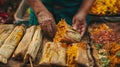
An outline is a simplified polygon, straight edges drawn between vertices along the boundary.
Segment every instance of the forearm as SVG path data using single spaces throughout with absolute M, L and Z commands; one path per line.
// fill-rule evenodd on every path
M 46 8 L 40 0 L 27 0 L 27 3 L 31 6 L 34 11 L 36 15 L 41 12 L 47 10 Z
M 83 0 L 83 2 L 78 12 L 87 14 L 89 12 L 89 8 L 90 9 L 92 5 L 95 0 Z

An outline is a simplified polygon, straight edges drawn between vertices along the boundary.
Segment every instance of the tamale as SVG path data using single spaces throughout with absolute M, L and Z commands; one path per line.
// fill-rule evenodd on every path
M 32 40 L 29 46 L 24 58 L 24 62 L 26 62 L 30 59 L 28 58 L 31 58 L 33 62 L 35 59 L 41 44 L 42 44 L 42 35 L 40 26 L 37 26 L 37 28 L 34 35 Z
M 1 24 L 0 27 L 0 34 L 4 32 L 6 30 L 11 29 L 15 26 L 11 24 Z
M 41 44 L 38 52 L 36 58 L 35 62 L 38 63 L 39 63 L 39 62 L 41 58 L 43 49 L 45 45 L 43 44 L 47 44 L 46 43 L 51 41 L 49 40 L 45 37 L 43 36 L 42 40 L 42 44 Z
M 75 61 L 79 64 L 83 65 L 87 67 L 90 67 L 89 62 L 88 54 L 87 53 L 87 48 L 86 43 L 80 43 L 76 44 L 78 45 L 77 55 L 75 59 Z
M 78 42 L 81 40 L 81 36 L 80 33 L 76 32 L 71 26 L 67 24 L 65 20 L 62 19 L 57 25 L 57 31 L 55 35 L 54 42 L 63 42 L 67 43 Z
M 93 67 L 90 65 L 90 61 L 87 51 L 87 47 L 85 42 L 82 42 L 78 43 L 73 43 L 71 46 L 70 44 L 67 50 L 67 59 L 68 67 L 78 67 L 78 64 L 81 65 L 85 67 Z
M 13 27 L 10 28 L 5 30 L 4 29 L 3 33 L 0 34 L 0 48 L 2 46 L 4 42 L 13 30 L 15 28 Z
M 50 64 L 55 65 L 62 66 L 66 66 L 66 44 L 62 43 L 61 43 L 47 42 L 44 47 L 42 56 L 40 60 L 40 63 L 38 64 L 43 65 L 52 65 Z
M 10 58 L 10 57 L 17 46 L 21 39 L 24 33 L 24 27 L 22 26 L 16 26 L 12 33 L 10 35 L 5 41 L 3 45 L 0 49 L 0 62 L 4 63 L 5 65 L 7 63 L 7 59 Z
M 76 59 L 78 47 L 77 45 L 69 45 L 67 49 L 67 61 L 68 67 L 77 67 L 78 66 L 74 59 L 75 57 Z
M 22 61 L 24 57 L 30 43 L 33 37 L 36 27 L 37 26 L 32 26 L 29 28 L 27 28 L 26 32 L 23 38 L 20 42 L 14 53 L 12 57 L 18 59 L 19 60 L 20 59 L 21 60 L 22 58 Z

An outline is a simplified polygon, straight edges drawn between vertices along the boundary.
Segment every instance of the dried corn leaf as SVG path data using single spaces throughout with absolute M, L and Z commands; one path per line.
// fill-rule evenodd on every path
M 24 60 L 26 63 L 29 59 L 30 58 L 33 60 L 31 61 L 35 61 L 35 59 L 41 44 L 42 44 L 42 35 L 40 26 L 37 26 L 37 28 L 34 35 L 32 40 L 29 46 L 25 56 L 24 59 Z
M 87 52 L 87 48 L 86 43 L 79 43 L 77 44 L 78 46 L 77 55 L 75 59 L 76 62 L 80 64 L 85 66 L 90 67 L 89 62 L 89 60 Z
M 22 37 L 24 33 L 24 27 L 22 26 L 19 26 L 15 27 L 15 28 L 8 38 L 6 40 L 2 47 L 0 49 L 0 62 L 4 63 L 5 65 L 7 63 L 7 59 L 10 58 L 10 57 L 17 46 Z
M 79 43 L 73 43 L 73 44 L 68 46 L 67 53 L 67 59 L 68 67 L 78 67 L 78 64 L 83 66 L 86 67 L 91 67 L 94 65 L 89 63 L 91 62 L 89 61 L 93 61 L 94 60 L 90 60 L 89 55 L 88 57 L 87 46 L 85 42 L 81 42 Z
M 55 65 L 66 66 L 66 44 L 59 43 L 47 42 L 44 47 L 42 56 L 39 64 L 44 65 L 48 65 L 52 64 Z
M 39 63 L 39 62 L 41 58 L 43 49 L 45 45 L 43 44 L 47 44 L 46 43 L 51 41 L 49 40 L 45 37 L 43 36 L 42 40 L 42 44 L 41 44 L 36 58 L 35 62 L 38 63 Z
M 14 29 L 13 24 L 11 28 L 10 26 L 10 28 L 3 31 L 4 32 L 0 34 L 0 48 L 2 46 L 4 42 L 13 30 Z
M 0 26 L 0 34 L 4 32 L 6 30 L 11 29 L 15 26 L 11 24 L 3 24 L 1 25 Z
M 31 26 L 31 27 L 27 29 L 25 34 L 23 38 L 16 49 L 13 55 L 13 58 L 19 59 L 23 59 L 27 50 L 30 43 L 33 37 L 36 27 L 37 26 Z

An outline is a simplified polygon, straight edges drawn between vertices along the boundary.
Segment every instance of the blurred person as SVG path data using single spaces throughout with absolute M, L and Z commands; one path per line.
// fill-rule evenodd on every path
M 54 37 L 56 30 L 56 24 L 58 23 L 54 23 L 60 21 L 61 19 L 62 18 L 66 20 L 69 25 L 72 25 L 73 29 L 75 29 L 77 31 L 83 36 L 86 30 L 88 19 L 88 15 L 87 17 L 88 12 L 94 1 L 95 0 L 27 0 L 28 4 L 32 7 L 30 10 L 30 24 L 36 24 L 34 25 L 40 24 L 41 27 L 44 33 L 45 34 L 51 36 L 49 37 Z

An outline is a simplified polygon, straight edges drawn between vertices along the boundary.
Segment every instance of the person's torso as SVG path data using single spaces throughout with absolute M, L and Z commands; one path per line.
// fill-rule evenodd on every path
M 67 7 L 77 7 L 81 5 L 79 4 L 81 4 L 83 0 L 42 0 L 42 1 L 45 5 L 54 6 L 52 7 L 56 6 Z
M 71 25 L 72 23 L 72 18 L 76 13 L 80 7 L 81 4 L 83 0 L 42 0 L 42 1 L 45 6 L 54 16 L 56 20 L 56 22 L 60 22 L 58 21 L 62 18 L 66 19 L 67 23 Z

